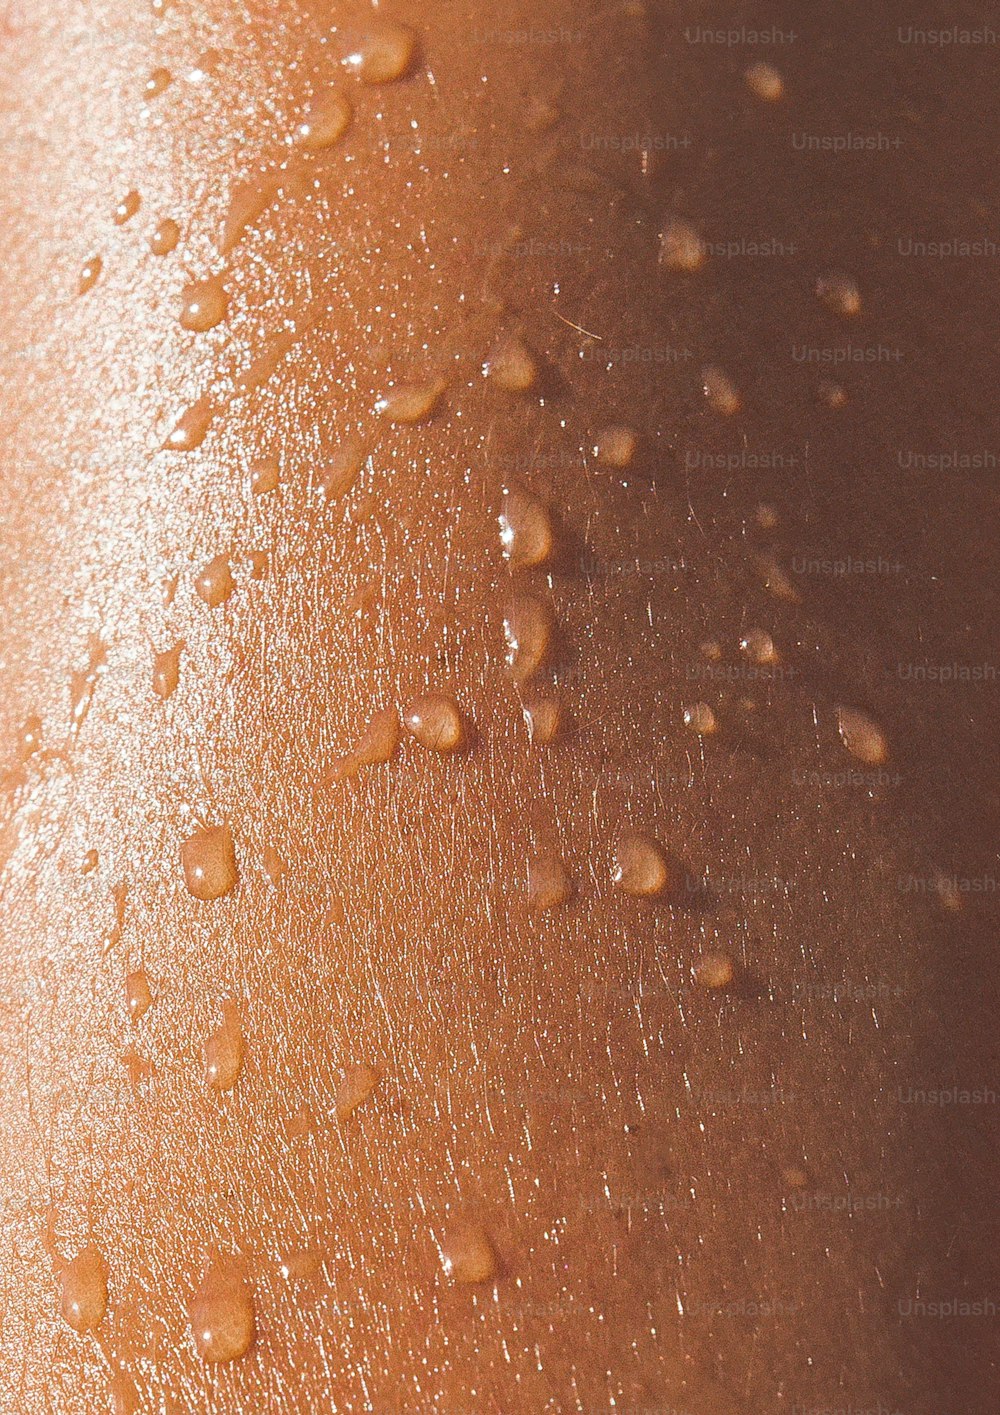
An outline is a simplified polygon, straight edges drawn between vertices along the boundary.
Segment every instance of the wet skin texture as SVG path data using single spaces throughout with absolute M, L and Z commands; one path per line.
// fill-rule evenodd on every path
M 995 663 L 994 472 L 905 470 L 899 454 L 994 447 L 996 287 L 982 262 L 903 259 L 899 238 L 983 237 L 998 193 L 988 110 L 994 50 L 909 48 L 865 5 L 737 12 L 725 24 L 796 32 L 776 51 L 686 43 L 683 26 L 723 21 L 666 8 L 514 6 L 488 19 L 460 4 L 397 8 L 420 46 L 406 76 L 362 85 L 339 62 L 367 42 L 360 6 L 134 4 L 12 6 L 3 24 L 4 269 L 0 275 L 2 910 L 0 918 L 0 1412 L 683 1411 L 691 1414 L 881 1408 L 919 1415 L 996 1409 L 995 1313 L 931 1317 L 911 1303 L 994 1302 L 996 1098 L 941 1107 L 914 1091 L 996 1088 L 994 898 L 899 883 L 996 875 L 995 683 L 928 685 L 899 665 Z M 465 716 L 463 750 L 444 756 L 405 736 L 391 760 L 332 781 L 374 714 L 429 690 L 452 696 Z M 511 571 L 497 531 L 505 487 L 517 484 L 550 508 L 556 543 L 546 564 Z M 612 883 L 615 843 L 624 829 L 648 831 L 671 853 L 676 896 L 636 899 Z M 504 614 L 516 593 L 535 595 L 556 626 L 543 670 L 519 686 L 505 663 Z M 711 241 L 778 239 L 784 255 L 709 258 L 688 274 L 659 264 L 660 232 L 674 215 Z M 313 94 L 335 80 L 353 103 L 353 122 L 338 143 L 305 156 L 287 144 Z M 93 1245 L 106 1263 L 107 1309 L 83 1335 L 67 1324 L 65 1262 Z M 188 284 L 225 272 L 226 318 L 202 333 L 178 322 Z M 886 734 L 888 760 L 866 766 L 837 736 L 839 706 L 861 710 Z M 213 1365 L 193 1332 L 219 1292 L 240 1297 L 222 1337 L 248 1352 Z M 481 367 L 511 337 L 534 352 L 534 386 L 511 393 Z M 837 156 L 795 150 L 793 132 L 899 136 L 887 150 Z M 567 720 L 551 745 L 528 741 L 519 698 L 555 696 Z M 275 199 L 223 242 L 235 190 L 276 170 Z M 815 280 L 833 270 L 857 281 L 862 312 L 846 319 L 815 297 Z M 834 373 L 791 352 L 852 345 L 899 351 Z M 415 425 L 392 425 L 378 402 L 414 381 L 433 410 Z M 194 451 L 162 450 L 179 415 L 203 398 L 212 415 Z M 764 56 L 782 71 L 786 97 L 770 105 L 746 89 L 742 69 Z M 228 822 L 239 880 L 219 897 L 230 860 L 181 843 Z M 594 457 L 601 430 L 618 423 L 639 436 L 627 468 Z M 724 369 L 743 406 L 723 417 L 702 394 L 702 368 Z M 536 886 L 554 855 L 573 883 L 569 899 L 539 913 Z M 782 669 L 763 677 L 738 644 L 754 628 L 773 637 Z M 693 981 L 698 960 L 719 953 L 736 966 L 728 989 Z M 891 567 L 841 577 L 806 564 L 848 556 Z M 355 437 L 368 457 L 346 491 L 342 448 Z M 702 739 L 683 720 L 702 701 L 718 727 Z M 281 469 L 275 490 L 250 490 L 262 458 Z M 902 22 L 942 27 L 957 17 L 927 6 Z M 92 1253 L 77 1271 L 91 1300 L 103 1269 Z M 848 392 L 843 408 L 816 398 L 828 376 Z M 114 210 L 134 189 L 142 205 L 120 225 Z

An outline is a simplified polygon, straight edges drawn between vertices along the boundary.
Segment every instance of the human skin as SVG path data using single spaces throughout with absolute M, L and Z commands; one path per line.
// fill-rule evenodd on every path
M 996 178 L 986 120 L 991 51 L 908 46 L 867 6 L 740 17 L 797 36 L 772 48 L 690 42 L 684 9 L 514 4 L 487 18 L 460 2 L 392 10 L 418 41 L 405 75 L 365 84 L 341 61 L 371 44 L 369 10 L 316 3 L 41 4 L 8 11 L 2 44 L 5 261 L 0 276 L 1 893 L 0 1412 L 531 1412 L 986 1411 L 996 1409 L 995 1309 L 936 1318 L 916 1303 L 995 1303 L 995 675 L 935 685 L 912 666 L 995 664 L 994 470 L 915 468 L 909 455 L 994 448 L 996 293 L 973 256 L 931 262 L 902 254 L 909 237 L 982 239 Z M 460 752 L 428 751 L 405 727 L 390 760 L 344 769 L 372 718 L 431 690 L 457 702 L 466 724 Z M 612 878 L 616 844 L 627 830 L 662 841 L 673 878 L 655 899 L 629 895 Z M 197 830 L 229 826 L 239 880 L 214 900 L 192 895 Z M 321 152 L 293 139 L 316 92 L 348 95 L 351 125 Z M 252 1301 L 254 1340 L 233 1360 L 205 1361 L 197 1331 Z M 552 550 L 532 567 L 506 561 L 497 518 L 505 508 L 530 530 L 552 524 Z M 504 614 L 532 636 L 555 624 L 544 663 L 523 682 L 505 661 Z M 209 330 L 180 326 L 185 286 L 218 275 L 229 302 Z M 671 218 L 690 221 L 710 247 L 697 271 L 663 262 L 661 235 Z M 868 153 L 802 152 L 792 135 L 886 136 Z M 562 704 L 556 740 L 530 740 L 521 705 L 541 697 Z M 81 1334 L 67 1320 L 67 1265 L 84 1253 L 79 1289 L 97 1320 Z M 856 280 L 861 311 L 832 310 L 815 288 L 832 271 Z M 750 91 L 743 70 L 763 56 L 785 77 L 777 103 Z M 556 856 L 573 882 L 568 897 L 540 911 L 536 886 Z M 191 406 L 212 411 L 192 451 L 163 445 Z M 271 173 L 274 195 L 239 230 L 231 211 Z M 882 349 L 837 371 L 794 350 Z M 634 429 L 637 449 L 624 467 L 607 460 L 609 426 Z M 399 384 L 433 407 L 414 423 L 392 421 Z M 501 387 L 522 345 L 537 366 L 527 389 Z M 149 234 L 169 217 L 177 247 L 154 255 Z M 720 989 L 698 964 L 717 957 L 735 970 Z M 711 706 L 716 730 L 695 732 L 684 710 Z M 114 210 L 134 190 L 142 204 L 119 225 Z

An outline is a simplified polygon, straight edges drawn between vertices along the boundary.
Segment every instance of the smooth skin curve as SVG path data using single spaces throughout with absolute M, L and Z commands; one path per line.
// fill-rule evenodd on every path
M 906 30 L 976 23 L 967 6 L 789 5 L 716 16 L 686 3 L 436 2 L 375 9 L 339 0 L 12 0 L 0 12 L 3 267 L 0 276 L 0 1415 L 290 1415 L 294 1412 L 713 1415 L 966 1414 L 997 1410 L 997 874 L 995 262 L 967 250 L 932 259 L 912 243 L 997 238 L 993 45 L 903 41 Z

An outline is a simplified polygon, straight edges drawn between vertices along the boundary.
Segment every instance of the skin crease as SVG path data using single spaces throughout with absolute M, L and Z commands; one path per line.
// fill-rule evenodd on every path
M 369 11 L 317 3 L 140 6 L 105 0 L 4 12 L 2 362 L 0 949 L 0 1412 L 213 1411 L 683 1411 L 690 1415 L 869 1407 L 923 1415 L 997 1408 L 991 1316 L 915 1316 L 907 1303 L 994 1300 L 996 1103 L 904 1104 L 911 1088 L 989 1088 L 997 1079 L 994 899 L 901 888 L 936 871 L 980 882 L 996 875 L 995 685 L 916 682 L 905 664 L 995 662 L 991 472 L 904 470 L 898 454 L 994 447 L 996 293 L 980 262 L 904 259 L 898 238 L 983 237 L 997 192 L 988 112 L 991 52 L 910 49 L 865 6 L 728 15 L 725 23 L 796 32 L 775 54 L 786 98 L 764 103 L 742 81 L 759 48 L 686 43 L 686 13 L 542 4 L 485 16 L 458 2 L 392 10 L 420 40 L 407 78 L 367 87 L 339 70 Z M 541 677 L 570 719 L 561 741 L 531 745 L 505 655 L 504 616 L 517 593 L 543 599 L 557 627 Z M 341 141 L 284 169 L 281 192 L 223 259 L 218 250 L 234 186 L 280 164 L 314 91 L 335 79 L 355 110 Z M 429 691 L 453 695 L 468 727 L 464 749 L 445 757 L 405 737 L 392 760 L 328 782 L 377 712 Z M 256 1339 L 245 1357 L 210 1367 L 195 1354 L 187 1310 L 214 1272 L 252 1286 Z M 691 880 L 678 905 L 625 895 L 612 884 L 616 840 L 627 830 L 650 833 Z M 510 571 L 496 520 L 512 483 L 550 508 L 557 540 L 550 562 Z M 707 241 L 782 240 L 784 256 L 709 257 L 693 274 L 658 267 L 659 236 L 669 215 L 691 222 Z M 232 893 L 197 901 L 184 889 L 181 842 L 229 823 L 240 877 Z M 93 1243 L 107 1264 L 107 1313 L 81 1335 L 59 1316 L 59 1266 Z M 836 726 L 843 705 L 870 715 L 889 743 L 881 769 L 848 755 Z M 237 1009 L 240 1073 L 226 1090 L 206 1085 L 204 1045 Z M 186 286 L 222 274 L 228 314 L 204 333 L 179 325 Z M 539 375 L 526 393 L 497 387 L 480 366 L 511 338 L 532 352 Z M 398 384 L 442 386 L 429 421 L 394 427 L 375 408 Z M 796 151 L 791 133 L 899 135 L 898 148 L 837 156 Z M 529 861 L 561 859 L 574 892 L 550 911 L 529 908 Z M 216 414 L 196 451 L 161 450 L 179 414 L 207 396 Z M 850 344 L 901 352 L 832 372 L 789 351 Z M 352 488 L 324 499 L 318 489 L 354 437 L 370 455 Z M 757 628 L 772 636 L 785 674 L 754 678 L 738 643 Z M 813 294 L 831 271 L 857 281 L 862 312 L 845 320 Z M 623 470 L 591 453 L 609 425 L 635 428 L 639 450 Z M 705 366 L 731 379 L 742 406 L 726 417 L 701 394 Z M 177 686 L 166 699 L 153 690 L 154 657 L 182 642 Z M 718 992 L 692 981 L 700 958 L 732 959 L 734 982 Z M 899 567 L 847 576 L 793 567 L 847 556 Z M 197 585 L 221 555 L 236 586 L 215 608 Z M 125 980 L 142 968 L 154 1001 L 133 1026 Z M 458 1241 L 470 1269 L 493 1279 L 456 1284 L 441 1263 Z M 783 564 L 797 598 L 768 591 L 759 557 Z M 711 706 L 718 731 L 700 739 L 682 717 L 698 701 Z M 169 218 L 181 228 L 176 250 L 152 255 L 148 235 Z M 249 488 L 261 459 L 277 459 L 280 485 L 256 497 Z M 673 137 L 644 164 L 625 148 L 633 134 Z M 816 399 L 825 376 L 848 390 L 843 409 Z M 173 81 L 145 104 L 145 80 L 161 68 Z M 98 255 L 98 280 L 79 296 L 80 271 Z M 141 207 L 120 225 L 114 211 L 135 190 Z M 912 24 L 957 22 L 928 5 Z

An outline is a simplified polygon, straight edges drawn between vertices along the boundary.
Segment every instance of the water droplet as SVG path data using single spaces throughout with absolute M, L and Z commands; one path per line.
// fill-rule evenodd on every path
M 800 597 L 797 589 L 785 571 L 773 557 L 764 557 L 758 562 L 760 570 L 766 589 L 777 598 L 796 603 Z
M 19 760 L 24 762 L 41 749 L 43 737 L 43 725 L 42 720 L 37 714 L 32 714 L 23 722 L 19 735 L 18 752 Z
M 820 300 L 836 313 L 845 317 L 855 317 L 861 312 L 861 296 L 856 281 L 843 273 L 834 273 L 818 278 L 814 290 Z
M 376 410 L 394 424 L 414 424 L 425 420 L 430 417 L 445 389 L 445 384 L 441 379 L 424 383 L 419 382 L 402 384 L 377 401 Z
M 541 745 L 548 745 L 558 738 L 562 724 L 562 711 L 560 703 L 555 698 L 531 697 L 524 702 L 522 710 L 531 742 Z
M 706 954 L 694 967 L 695 981 L 701 986 L 711 989 L 720 989 L 729 985 L 734 975 L 733 964 L 729 957 L 720 953 Z
M 180 236 L 180 228 L 177 222 L 170 218 L 164 218 L 151 232 L 149 238 L 149 249 L 155 256 L 164 256 L 172 252 L 177 246 Z
M 194 590 L 209 608 L 214 609 L 223 606 L 235 591 L 236 585 L 233 577 L 229 558 L 225 554 L 220 554 L 207 563 L 201 570 L 195 579 Z
M 525 491 L 514 489 L 506 493 L 499 519 L 501 544 L 505 555 L 512 568 L 526 568 L 544 563 L 552 554 L 554 542 L 553 525 L 548 512 L 541 502 Z
M 622 835 L 616 844 L 615 859 L 612 876 L 615 883 L 628 893 L 637 896 L 653 896 L 663 893 L 672 882 L 670 864 L 664 851 L 658 841 L 647 833 L 630 831 Z
M 275 201 L 280 189 L 280 179 L 274 171 L 268 171 L 257 175 L 244 182 L 234 184 L 231 191 L 229 207 L 220 241 L 220 253 L 227 256 L 239 242 L 245 233 Z
M 227 1091 L 235 1085 L 243 1065 L 244 1049 L 242 1027 L 239 1011 L 234 1001 L 227 999 L 222 1003 L 223 1021 L 209 1036 L 205 1045 L 205 1081 L 210 1088 L 220 1091 Z
M 399 742 L 400 732 L 399 717 L 394 707 L 378 710 L 352 750 L 341 757 L 333 764 L 328 775 L 328 782 L 338 782 L 355 775 L 366 766 L 388 762 L 395 752 Z M 407 726 L 413 731 L 408 721 Z
M 117 1372 L 111 1378 L 109 1391 L 112 1405 L 112 1415 L 138 1415 L 139 1407 L 139 1399 L 134 1385 L 130 1378 L 121 1372 Z
M 785 1184 L 792 1188 L 800 1189 L 806 1187 L 809 1181 L 808 1171 L 800 1166 L 789 1166 L 782 1169 L 782 1177 Z
M 222 285 L 222 276 L 191 283 L 182 292 L 179 322 L 186 331 L 202 333 L 216 327 L 226 317 L 228 310 L 228 297 Z
M 753 662 L 763 665 L 776 664 L 779 659 L 773 640 L 767 632 L 758 628 L 747 632 L 740 640 L 740 648 Z
M 717 367 L 709 366 L 704 369 L 702 374 L 704 394 L 711 408 L 723 416 L 731 416 L 737 413 L 741 407 L 740 395 L 734 383 L 724 371 Z
M 127 1010 L 133 1023 L 138 1023 L 152 1005 L 153 997 L 147 976 L 143 969 L 138 969 L 128 974 L 125 980 L 125 993 Z
M 866 714 L 856 709 L 840 706 L 837 710 L 838 730 L 844 745 L 851 755 L 868 765 L 879 765 L 886 761 L 888 754 L 888 745 L 884 734 L 874 721 Z
M 154 659 L 152 681 L 153 691 L 164 700 L 170 697 L 178 686 L 180 659 L 185 643 L 181 641 L 174 646 L 155 655 Z
M 746 69 L 744 77 L 751 92 L 763 101 L 778 102 L 784 94 L 784 82 L 778 70 L 766 62 L 755 62 Z
M 376 84 L 388 82 L 401 78 L 411 66 L 415 55 L 416 45 L 413 30 L 395 22 L 374 20 L 364 32 L 355 48 L 343 61 L 345 66 L 365 83 Z
M 287 871 L 287 865 L 275 847 L 270 844 L 265 844 L 262 855 L 262 865 L 271 882 L 275 887 L 279 886 L 284 875 Z
M 78 291 L 81 296 L 93 289 L 101 275 L 103 267 L 102 257 L 95 255 L 86 262 L 81 271 L 78 283 Z
M 252 1344 L 255 1334 L 255 1319 L 252 1292 L 240 1264 L 218 1260 L 208 1271 L 189 1308 L 189 1318 L 195 1350 L 200 1357 L 209 1362 L 226 1362 L 243 1356 Z
M 848 401 L 848 394 L 841 384 L 828 380 L 821 380 L 817 387 L 817 397 L 824 405 L 834 410 L 844 407 Z
M 208 395 L 204 395 L 182 414 L 167 437 L 163 445 L 164 450 L 186 452 L 196 450 L 204 441 L 214 416 L 214 407 Z
M 703 702 L 698 702 L 684 709 L 683 718 L 685 725 L 700 735 L 709 735 L 715 732 L 717 728 L 717 722 L 714 712 L 708 704 Z
M 601 431 L 594 448 L 594 453 L 600 463 L 620 469 L 627 467 L 633 459 L 637 448 L 637 438 L 633 429 L 623 426 L 611 426 Z
M 147 100 L 160 96 L 172 82 L 172 74 L 167 68 L 159 67 L 152 71 L 147 80 L 144 89 L 144 95 Z
M 537 912 L 545 911 L 568 902 L 573 892 L 572 881 L 562 861 L 556 855 L 543 855 L 532 859 L 528 866 L 528 894 L 530 907 Z
M 99 867 L 99 854 L 97 850 L 92 848 L 85 853 L 81 867 L 82 873 L 86 875 L 91 873 Z
M 141 200 L 140 194 L 132 189 L 118 202 L 113 215 L 113 219 L 116 225 L 124 225 L 140 210 Z
M 270 493 L 278 488 L 280 480 L 280 472 L 277 460 L 267 459 L 257 463 L 251 470 L 251 493 L 257 496 Z
M 361 1063 L 347 1069 L 337 1088 L 335 1100 L 336 1115 L 340 1121 L 346 1121 L 371 1095 L 379 1082 L 379 1074 L 372 1066 Z
M 336 499 L 347 494 L 355 484 L 369 455 L 366 443 L 360 438 L 347 438 L 333 451 L 317 476 L 317 485 L 323 496 L 329 500 Z
M 779 525 L 779 518 L 777 512 L 773 506 L 762 503 L 756 508 L 755 519 L 758 526 L 764 530 L 773 530 Z
M 70 717 L 71 729 L 74 734 L 79 733 L 85 721 L 91 705 L 98 680 L 106 670 L 106 649 L 99 635 L 91 634 L 89 642 L 89 652 L 86 669 L 72 673 L 70 689 Z
M 690 272 L 698 271 L 705 262 L 705 247 L 697 232 L 691 224 L 681 219 L 671 219 L 660 234 L 659 263 L 671 270 Z
M 186 886 L 193 897 L 203 901 L 213 900 L 230 893 L 237 883 L 238 873 L 233 839 L 228 823 L 200 829 L 181 844 L 181 860 Z
M 483 374 L 504 391 L 515 393 L 528 391 L 538 379 L 538 364 L 531 352 L 520 338 L 512 337 L 503 340 L 496 346 L 483 368 Z
M 464 745 L 466 738 L 465 724 L 457 704 L 451 696 L 436 692 L 430 692 L 412 699 L 406 706 L 403 716 L 404 725 L 420 745 L 429 750 L 445 753 L 457 751 Z
M 525 682 L 542 667 L 547 659 L 552 640 L 554 620 L 549 604 L 533 595 L 521 595 L 512 600 L 507 609 L 504 621 L 504 633 L 507 646 L 506 662 L 516 681 L 520 683 Z
M 459 1284 L 474 1284 L 490 1282 L 497 1276 L 498 1266 L 495 1251 L 488 1235 L 481 1224 L 473 1222 L 463 1222 L 452 1226 L 446 1234 L 441 1246 L 443 1267 L 447 1277 Z
M 332 90 L 315 99 L 306 116 L 297 131 L 297 140 L 308 151 L 318 151 L 328 148 L 338 141 L 347 130 L 353 115 L 352 104 L 342 92 Z
M 59 1311 L 72 1330 L 82 1333 L 90 1331 L 102 1321 L 107 1308 L 107 1264 L 95 1245 L 89 1245 L 63 1267 L 60 1279 Z
M 707 659 L 711 661 L 717 661 L 721 659 L 722 655 L 722 649 L 720 644 L 715 640 L 709 640 L 703 642 L 699 647 L 699 652 Z
M 308 1248 L 287 1254 L 281 1261 L 279 1269 L 281 1275 L 286 1281 L 297 1282 L 311 1280 L 320 1274 L 324 1260 L 324 1255 L 316 1249 Z

